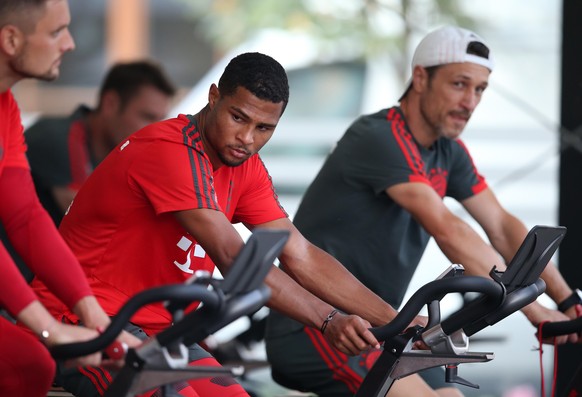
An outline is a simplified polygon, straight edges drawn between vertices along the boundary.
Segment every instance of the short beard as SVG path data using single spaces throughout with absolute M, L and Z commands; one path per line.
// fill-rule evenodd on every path
M 58 74 L 50 72 L 51 71 L 44 73 L 46 74 L 40 74 L 28 72 L 22 69 L 12 69 L 14 70 L 24 79 L 29 78 L 48 82 L 56 80 L 58 76 Z
M 22 57 L 18 57 L 10 63 L 11 69 L 24 79 L 29 78 L 36 79 L 49 82 L 54 80 L 58 77 L 59 73 L 58 72 L 54 72 L 50 69 L 45 73 L 41 74 L 37 73 L 33 73 L 25 69 L 23 59 Z
M 420 103 L 420 112 L 422 116 L 425 121 L 429 126 L 433 132 L 437 134 L 437 136 L 441 136 L 443 132 L 442 126 L 434 122 L 430 116 L 428 112 L 426 112 L 425 108 L 425 104 L 422 100 Z

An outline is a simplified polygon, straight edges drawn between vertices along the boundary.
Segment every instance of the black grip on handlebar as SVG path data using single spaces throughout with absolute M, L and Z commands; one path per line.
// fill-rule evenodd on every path
M 134 314 L 144 305 L 167 300 L 186 302 L 192 302 L 199 301 L 203 302 L 206 307 L 217 308 L 223 303 L 221 295 L 213 291 L 207 289 L 207 287 L 199 285 L 174 284 L 155 288 L 138 293 L 127 301 L 120 310 L 117 315 L 112 318 L 112 322 L 102 334 L 92 340 L 58 345 L 50 348 L 50 351 L 54 359 L 65 359 L 87 355 L 104 349 L 114 341 Z
M 435 300 L 439 300 L 448 293 L 453 293 L 476 292 L 484 294 L 491 304 L 483 307 L 476 308 L 470 312 L 461 310 L 459 315 L 449 322 L 449 332 L 453 332 L 461 328 L 464 324 L 469 323 L 485 315 L 503 302 L 505 291 L 503 285 L 489 278 L 474 276 L 463 276 L 459 277 L 446 278 L 435 280 L 426 284 L 416 291 L 403 307 L 395 318 L 386 325 L 379 327 L 369 329 L 379 341 L 384 341 L 399 334 L 407 327 L 420 311 L 425 304 Z
M 536 300 L 538 296 L 542 294 L 545 290 L 545 283 L 542 279 L 538 279 L 535 283 L 507 293 L 504 301 L 500 307 L 478 320 L 463 327 L 464 332 L 467 336 L 471 336 L 489 326 L 493 325 L 515 312 Z M 466 305 L 469 307 L 479 306 L 483 304 L 478 298 Z
M 541 330 L 542 334 L 542 338 L 571 334 L 572 333 L 582 333 L 582 316 L 572 320 L 567 321 L 553 322 L 549 322 L 542 325 Z

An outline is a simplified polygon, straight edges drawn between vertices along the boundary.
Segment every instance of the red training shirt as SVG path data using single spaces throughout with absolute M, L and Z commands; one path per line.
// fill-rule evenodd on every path
M 214 264 L 205 252 L 177 221 L 172 213 L 176 211 L 201 208 L 222 211 L 232 223 L 241 222 L 257 225 L 287 216 L 278 201 L 269 174 L 257 153 L 238 167 L 223 166 L 215 172 L 205 151 L 193 116 L 180 115 L 176 118 L 153 124 L 137 132 L 120 145 L 100 164 L 82 187 L 60 226 L 60 231 L 82 264 L 94 292 L 107 313 L 113 316 L 128 298 L 145 289 L 166 284 L 184 282 L 198 269 L 213 272 Z M 158 332 L 171 323 L 170 315 L 159 303 L 140 310 L 131 321 L 150 333 Z

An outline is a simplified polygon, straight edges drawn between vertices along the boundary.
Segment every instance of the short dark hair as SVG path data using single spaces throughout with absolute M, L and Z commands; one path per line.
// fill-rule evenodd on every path
M 34 30 L 37 20 L 45 9 L 48 0 L 0 0 L 0 28 L 10 24 L 14 25 L 26 32 L 31 32 Z
M 122 108 L 135 96 L 140 88 L 144 86 L 152 86 L 165 94 L 169 96 L 175 96 L 176 89 L 164 72 L 160 65 L 148 60 L 144 60 L 125 63 L 118 63 L 111 67 L 104 80 L 101 86 L 99 96 L 99 102 L 106 91 L 114 91 L 119 95 Z
M 283 111 L 289 101 L 289 88 L 287 76 L 283 66 L 271 57 L 260 53 L 254 52 L 252 53 L 244 53 L 237 56 L 230 61 L 219 80 L 218 88 L 221 96 L 228 96 L 234 94 L 238 87 L 243 87 L 262 100 L 267 100 L 274 103 L 278 103 L 283 102 Z

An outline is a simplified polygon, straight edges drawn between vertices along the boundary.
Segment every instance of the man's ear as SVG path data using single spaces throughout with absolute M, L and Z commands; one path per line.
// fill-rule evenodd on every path
M 219 100 L 220 94 L 218 87 L 213 83 L 210 87 L 208 97 L 208 102 L 211 109 L 212 109 L 218 100 Z
M 0 48 L 6 55 L 13 56 L 19 53 L 24 44 L 25 40 L 25 36 L 23 32 L 17 27 L 15 25 L 7 24 L 0 29 Z
M 100 102 L 100 108 L 103 113 L 107 115 L 115 115 L 120 111 L 121 101 L 119 94 L 113 90 L 107 90 L 102 94 Z
M 428 83 L 428 73 L 424 67 L 418 65 L 414 67 L 412 78 L 412 89 L 418 92 L 423 91 L 426 87 Z

